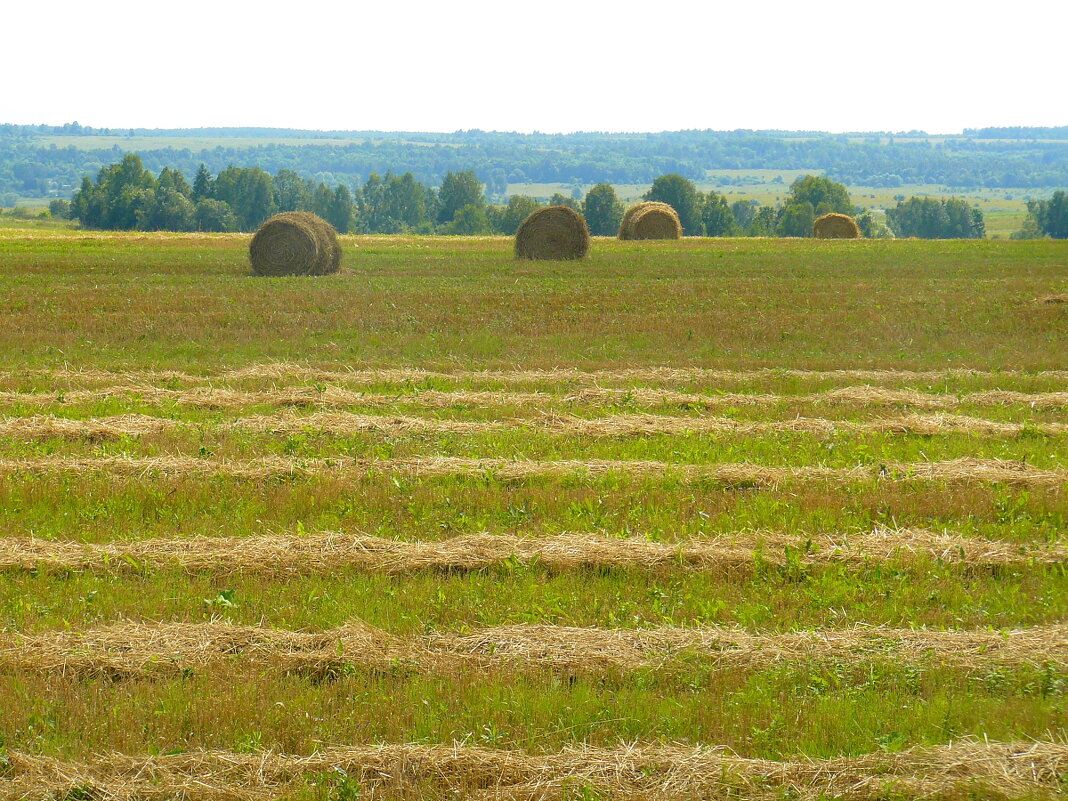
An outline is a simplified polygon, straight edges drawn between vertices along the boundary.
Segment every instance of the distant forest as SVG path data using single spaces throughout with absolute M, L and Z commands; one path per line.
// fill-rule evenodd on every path
M 910 184 L 934 184 L 957 188 L 1055 188 L 1068 186 L 1068 128 L 973 128 L 960 137 L 928 137 L 924 132 L 836 135 L 817 132 L 751 131 L 689 131 L 642 134 L 577 133 L 568 135 L 500 133 L 475 130 L 443 134 L 322 131 L 250 128 L 162 130 L 134 129 L 96 129 L 70 123 L 60 126 L 0 125 L 0 196 L 70 197 L 85 175 L 95 176 L 102 168 L 135 151 L 154 173 L 168 167 L 192 176 L 202 163 L 216 175 L 228 167 L 258 166 L 273 174 L 285 168 L 314 181 L 357 188 L 375 173 L 412 174 L 417 181 L 437 187 L 449 172 L 474 171 L 491 196 L 503 196 L 509 183 L 646 184 L 663 174 L 678 174 L 699 182 L 715 170 L 823 170 L 826 177 L 850 185 L 894 187 Z M 84 136 L 114 138 L 114 145 L 85 150 Z M 217 146 L 203 148 L 204 138 L 219 139 Z M 144 137 L 161 140 L 158 148 L 144 144 Z M 199 140 L 194 147 L 181 147 L 181 139 Z M 285 139 L 325 140 L 286 144 Z M 248 139 L 265 139 L 263 144 L 249 144 Z M 130 137 L 143 138 L 131 148 Z M 246 139 L 229 146 L 226 139 Z

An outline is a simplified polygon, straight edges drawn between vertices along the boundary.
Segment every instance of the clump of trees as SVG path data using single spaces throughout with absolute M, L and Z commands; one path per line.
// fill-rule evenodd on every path
M 1022 231 L 1013 234 L 1013 238 L 1023 239 L 1036 238 L 1047 236 L 1054 239 L 1068 239 L 1068 194 L 1061 190 L 1054 192 L 1049 200 L 1032 200 L 1027 203 L 1028 215 Z
M 448 172 L 439 188 L 425 186 L 410 173 L 401 175 L 372 173 L 362 185 L 334 185 L 304 178 L 293 170 L 282 169 L 273 175 L 258 167 L 227 167 L 215 176 L 201 164 L 191 184 L 180 171 L 164 167 L 157 176 L 144 167 L 139 157 L 131 154 L 101 170 L 95 180 L 85 177 L 70 203 L 54 201 L 51 214 L 79 220 L 85 227 L 115 230 L 252 231 L 275 212 L 310 211 L 328 220 L 340 233 L 495 234 L 513 235 L 523 220 L 542 204 L 531 198 L 513 194 L 505 205 L 488 203 L 484 185 L 473 171 Z M 865 237 L 890 235 L 872 215 L 855 207 L 844 185 L 822 176 L 805 176 L 794 181 L 784 202 L 771 207 L 743 200 L 732 203 L 715 191 L 701 192 L 689 178 L 673 173 L 657 177 L 642 199 L 667 203 L 677 210 L 686 236 L 811 236 L 814 218 L 831 211 L 854 215 Z M 982 214 L 959 199 L 940 200 L 912 198 L 886 213 L 896 235 L 945 238 L 983 236 Z M 556 193 L 549 200 L 549 205 L 566 205 L 584 214 L 593 235 L 615 236 L 625 207 L 610 183 L 598 183 L 583 196 L 577 186 L 568 194 Z M 1061 219 L 1064 192 L 1043 206 L 1035 206 L 1034 213 L 1044 221 Z
M 980 209 L 968 205 L 965 200 L 958 198 L 939 199 L 912 197 L 905 201 L 899 201 L 896 207 L 887 210 L 888 223 L 897 236 L 930 239 L 942 239 L 961 238 L 966 239 L 983 238 L 985 234 L 985 221 Z
M 111 230 L 227 231 L 252 231 L 275 212 L 302 210 L 312 211 L 330 222 L 342 233 L 352 230 L 355 208 L 350 190 L 342 184 L 331 190 L 326 184 L 307 181 L 293 171 L 281 170 L 274 178 L 260 168 L 228 167 L 214 177 L 202 164 L 191 186 L 181 172 L 164 167 L 157 177 L 144 167 L 138 156 L 128 153 L 121 162 L 102 168 L 95 181 L 85 176 L 66 213 L 87 227 Z

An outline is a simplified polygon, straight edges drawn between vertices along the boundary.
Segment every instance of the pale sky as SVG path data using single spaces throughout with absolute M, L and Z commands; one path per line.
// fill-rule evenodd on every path
M 47 3 L 13 2 L 4 7 L 0 122 L 61 124 L 72 121 L 99 127 L 253 126 L 356 130 L 645 131 L 740 128 L 845 131 L 924 129 L 931 133 L 958 133 L 965 127 L 1068 124 L 1066 48 L 1067 0 L 1000 2 L 952 0 L 813 3 L 749 0 L 726 3 L 527 0 L 521 3 L 456 0 L 449 2 L 242 2 L 185 0 L 181 3 L 52 0 Z

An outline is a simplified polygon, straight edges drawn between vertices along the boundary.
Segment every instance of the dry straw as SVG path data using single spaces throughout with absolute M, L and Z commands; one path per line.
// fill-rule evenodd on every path
M 803 433 L 831 436 L 840 433 L 878 433 L 930 436 L 960 434 L 994 438 L 1008 438 L 1029 435 L 1057 436 L 1068 432 L 1068 423 L 1007 423 L 960 415 L 943 414 L 898 416 L 859 421 L 799 417 L 776 421 L 744 421 L 733 418 L 701 416 L 674 416 L 644 413 L 611 415 L 593 418 L 547 413 L 530 418 L 514 418 L 506 420 L 458 420 L 397 415 L 371 415 L 342 412 L 319 412 L 305 415 L 283 412 L 275 414 L 242 417 L 211 427 L 216 431 L 250 431 L 281 435 L 312 433 L 334 436 L 365 432 L 402 436 L 418 433 L 445 434 L 473 434 L 521 429 L 592 438 L 700 434 L 724 434 L 754 436 L 783 433 Z M 148 436 L 179 428 L 184 424 L 175 419 L 135 414 L 81 420 L 45 415 L 22 417 L 0 417 L 0 435 L 27 440 L 66 439 L 96 441 Z
M 808 565 L 925 559 L 970 567 L 1060 563 L 1068 560 L 1068 550 L 1062 545 L 1017 544 L 914 529 L 879 529 L 868 534 L 791 536 L 780 532 L 741 533 L 675 543 L 656 542 L 637 537 L 623 539 L 587 534 L 566 534 L 544 537 L 481 534 L 465 535 L 438 541 L 405 541 L 332 532 L 301 535 L 270 535 L 250 537 L 191 537 L 85 543 L 14 537 L 0 538 L 0 569 L 92 570 L 103 574 L 172 567 L 191 572 L 291 575 L 328 574 L 342 569 L 398 574 L 427 570 L 469 571 L 498 567 L 516 562 L 549 571 L 613 568 L 670 571 L 750 570 L 757 562 L 782 565 L 794 560 Z
M 515 238 L 515 257 L 519 259 L 542 260 L 573 260 L 585 258 L 590 246 L 590 234 L 585 218 L 578 212 L 566 206 L 552 206 L 534 211 L 520 225 Z
M 813 237 L 821 239 L 852 239 L 859 238 L 861 234 L 859 227 L 854 219 L 848 215 L 836 213 L 828 213 L 817 218 L 813 225 Z
M 574 744 L 558 752 L 542 754 L 457 744 L 385 744 L 324 748 L 304 757 L 271 752 L 243 753 L 195 750 L 170 755 L 140 756 L 110 753 L 74 763 L 24 751 L 8 751 L 0 781 L 0 796 L 5 798 L 86 797 L 106 799 L 183 799 L 187 801 L 255 801 L 305 795 L 309 776 L 350 776 L 373 797 L 495 799 L 499 801 L 542 801 L 593 795 L 636 801 L 730 798 L 740 801 L 768 801 L 785 798 L 809 801 L 834 797 L 863 801 L 892 798 L 1058 798 L 1068 763 L 1068 744 L 1050 741 L 997 743 L 963 740 L 944 745 L 821 760 L 804 758 L 782 761 L 743 757 L 726 748 L 677 744 L 625 744 L 610 748 Z
M 323 275 L 335 272 L 339 269 L 341 253 L 336 231 L 331 225 L 321 218 L 308 212 L 287 212 L 275 215 L 262 224 L 253 237 L 249 246 L 250 259 L 254 274 L 264 276 L 307 275 Z
M 192 669 L 233 667 L 238 659 L 246 666 L 288 673 L 327 675 L 354 669 L 446 673 L 475 669 L 522 671 L 549 669 L 568 673 L 598 675 L 613 672 L 668 667 L 682 659 L 700 659 L 714 669 L 760 670 L 781 663 L 831 660 L 863 664 L 888 660 L 908 664 L 934 663 L 974 670 L 996 666 L 1049 665 L 1068 668 L 1068 625 L 1056 624 L 1004 631 L 901 629 L 877 626 L 757 633 L 729 627 L 610 629 L 525 624 L 494 627 L 463 633 L 438 631 L 423 635 L 398 636 L 359 622 L 316 633 L 214 622 L 152 624 L 124 623 L 98 628 L 53 631 L 37 634 L 0 633 L 0 671 L 117 678 L 171 676 Z
M 678 239 L 682 237 L 683 229 L 678 215 L 674 208 L 665 203 L 648 201 L 633 206 L 626 211 L 622 219 L 618 237 L 623 240 Z
M 894 406 L 940 411 L 971 405 L 984 407 L 1018 405 L 1038 409 L 1060 409 L 1068 406 L 1068 391 L 1031 393 L 1003 390 L 993 390 L 962 394 L 934 393 L 869 386 L 850 386 L 818 393 L 791 395 L 736 393 L 705 394 L 664 389 L 636 388 L 580 387 L 566 394 L 485 390 L 426 390 L 414 387 L 390 394 L 364 392 L 335 385 L 317 386 L 282 386 L 255 391 L 208 386 L 178 389 L 133 385 L 120 385 L 91 389 L 39 392 L 0 391 L 0 403 L 40 407 L 92 403 L 115 399 L 131 399 L 143 403 L 172 404 L 209 409 L 236 409 L 256 405 L 312 407 L 419 405 L 428 408 L 446 408 L 456 406 L 543 406 L 549 403 L 588 405 L 621 404 L 645 406 L 682 405 L 697 410 L 740 406 L 757 407 L 818 404 L 867 407 Z
M 966 458 L 940 462 L 893 463 L 841 468 L 817 466 L 771 466 L 743 463 L 689 464 L 647 460 L 576 459 L 547 461 L 430 456 L 401 459 L 375 459 L 345 456 L 301 459 L 273 456 L 242 461 L 209 459 L 181 455 L 150 457 L 110 456 L 92 457 L 47 456 L 0 460 L 0 474 L 45 475 L 63 473 L 80 475 L 98 473 L 121 478 L 178 478 L 192 476 L 214 476 L 251 481 L 274 480 L 329 475 L 357 480 L 381 473 L 418 477 L 465 476 L 494 479 L 498 481 L 521 481 L 540 478 L 594 477 L 614 475 L 654 479 L 668 478 L 685 482 L 706 481 L 741 487 L 775 486 L 786 483 L 827 481 L 847 482 L 890 481 L 894 482 L 997 483 L 1019 486 L 1058 487 L 1068 483 L 1068 468 L 1040 469 L 1017 460 Z

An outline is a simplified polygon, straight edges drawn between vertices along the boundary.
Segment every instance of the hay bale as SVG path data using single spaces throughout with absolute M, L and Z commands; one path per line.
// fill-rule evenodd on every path
M 622 219 L 618 238 L 625 240 L 666 239 L 680 239 L 684 232 L 677 212 L 669 204 L 657 202 L 644 202 L 628 208 Z
M 828 213 L 817 218 L 813 225 L 813 237 L 823 239 L 851 239 L 860 237 L 861 233 L 856 221 L 850 216 L 837 213 Z
M 518 229 L 515 241 L 515 257 L 519 259 L 548 260 L 571 260 L 583 258 L 589 250 L 590 238 L 588 226 L 583 215 L 566 206 L 553 206 L 539 209 L 530 214 Z
M 323 275 L 336 272 L 340 266 L 341 252 L 336 230 L 322 218 L 307 212 L 285 212 L 273 216 L 262 224 L 255 234 L 249 246 L 249 254 L 254 274 L 265 276 L 304 275 Z

